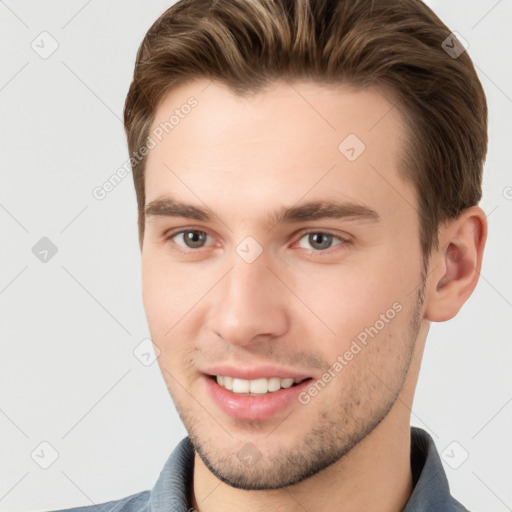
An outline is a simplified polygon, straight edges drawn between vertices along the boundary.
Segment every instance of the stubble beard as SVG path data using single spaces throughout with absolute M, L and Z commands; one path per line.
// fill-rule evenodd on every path
M 353 383 L 350 390 L 342 389 L 336 406 L 327 403 L 317 414 L 318 418 L 313 427 L 301 435 L 301 440 L 290 448 L 278 448 L 269 454 L 263 453 L 250 465 L 238 456 L 240 446 L 234 448 L 232 452 L 219 445 L 219 437 L 209 437 L 209 432 L 205 432 L 196 418 L 194 412 L 175 401 L 178 413 L 188 433 L 195 450 L 205 465 L 218 479 L 235 488 L 246 490 L 273 490 L 297 484 L 321 471 L 341 459 L 363 440 L 383 421 L 394 405 L 404 384 L 412 358 L 421 323 L 421 313 L 424 297 L 426 278 L 422 272 L 422 284 L 419 289 L 415 306 L 409 316 L 406 348 L 406 353 L 401 355 L 399 368 L 393 369 L 400 375 L 390 386 L 381 381 L 381 395 L 377 403 L 370 397 L 375 391 L 365 387 L 364 378 L 358 380 L 357 385 Z M 244 430 L 259 431 L 257 423 L 249 422 Z M 232 435 L 233 445 L 236 446 L 236 436 Z M 231 439 L 227 433 L 222 432 L 222 436 Z M 280 430 L 278 426 L 273 432 Z M 257 440 L 254 444 L 257 450 Z

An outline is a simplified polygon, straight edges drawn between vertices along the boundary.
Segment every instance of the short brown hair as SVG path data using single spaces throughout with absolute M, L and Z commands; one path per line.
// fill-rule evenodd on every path
M 358 87 L 381 86 L 391 91 L 399 104 L 409 131 L 399 172 L 413 184 L 417 197 L 422 255 L 425 263 L 433 247 L 438 248 L 438 230 L 441 223 L 457 217 L 463 210 L 478 203 L 481 197 L 482 170 L 487 149 L 487 106 L 484 92 L 467 51 L 455 56 L 444 50 L 456 43 L 445 24 L 419 0 L 180 0 L 164 12 L 154 23 L 145 36 L 137 53 L 133 79 L 125 102 L 124 121 L 130 155 L 135 155 L 146 143 L 156 110 L 164 96 L 172 89 L 192 79 L 205 78 L 223 82 L 239 95 L 260 91 L 277 79 L 294 80 L 303 79 L 332 84 L 343 83 Z M 137 195 L 139 239 L 142 246 L 145 218 L 144 168 L 147 157 L 131 158 L 133 177 Z

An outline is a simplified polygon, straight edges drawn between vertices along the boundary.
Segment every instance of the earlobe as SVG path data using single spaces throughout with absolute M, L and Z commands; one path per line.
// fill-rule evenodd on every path
M 486 215 L 480 207 L 475 206 L 465 210 L 458 218 L 441 227 L 439 235 L 440 248 L 432 254 L 431 261 L 432 272 L 429 278 L 425 314 L 427 320 L 439 322 L 449 320 L 455 316 L 474 290 L 479 279 L 484 247 L 487 235 L 487 226 Z

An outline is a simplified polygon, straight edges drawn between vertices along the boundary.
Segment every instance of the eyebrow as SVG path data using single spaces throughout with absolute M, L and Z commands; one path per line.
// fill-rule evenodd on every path
M 365 205 L 352 202 L 343 202 L 320 200 L 305 203 L 290 207 L 283 207 L 267 214 L 267 222 L 272 225 L 282 223 L 293 223 L 331 218 L 336 219 L 346 218 L 356 220 L 365 220 L 373 222 L 381 221 L 379 214 L 373 209 Z M 213 220 L 215 213 L 210 209 L 180 202 L 170 197 L 162 197 L 152 201 L 146 206 L 144 211 L 146 217 L 160 216 L 171 217 L 179 217 L 208 222 Z

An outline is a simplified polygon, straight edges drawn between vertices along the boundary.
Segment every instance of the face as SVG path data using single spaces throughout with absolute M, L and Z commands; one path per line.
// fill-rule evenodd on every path
M 391 412 L 403 387 L 421 322 L 422 263 L 414 189 L 398 175 L 404 129 L 400 113 L 378 89 L 354 90 L 345 85 L 329 86 L 308 82 L 290 84 L 277 82 L 264 92 L 248 97 L 238 97 L 222 84 L 197 81 L 173 90 L 159 107 L 151 131 L 161 134 L 165 121 L 168 133 L 155 137 L 147 162 L 145 181 L 147 215 L 142 250 L 143 301 L 153 342 L 160 349 L 159 367 L 179 414 L 202 461 L 221 481 L 243 489 L 269 489 L 297 483 L 340 459 L 365 438 Z

